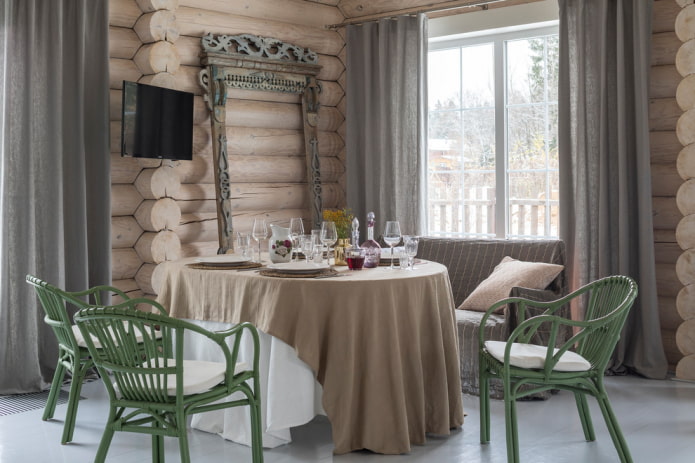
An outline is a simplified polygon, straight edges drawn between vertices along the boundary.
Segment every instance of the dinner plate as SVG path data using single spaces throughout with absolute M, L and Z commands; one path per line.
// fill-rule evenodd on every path
M 268 268 L 282 273 L 295 274 L 308 274 L 320 272 L 329 268 L 328 263 L 321 263 L 321 264 L 309 262 L 289 262 L 287 263 L 277 263 L 268 265 Z
M 212 256 L 196 258 L 197 263 L 213 266 L 217 265 L 220 266 L 225 266 L 240 265 L 250 261 L 250 258 L 237 255 L 224 254 Z

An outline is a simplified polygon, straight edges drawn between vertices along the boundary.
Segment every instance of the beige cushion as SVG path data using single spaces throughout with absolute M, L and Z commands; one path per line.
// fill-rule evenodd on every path
M 78 346 L 87 348 L 87 345 L 85 339 L 77 325 L 72 325 L 72 330 L 77 342 Z M 137 327 L 133 327 L 136 333 L 136 342 L 142 342 L 143 337 L 142 334 Z M 97 338 L 92 335 L 92 340 L 96 348 L 101 348 L 101 343 Z M 161 331 L 155 331 L 155 336 L 158 340 L 162 336 Z
M 486 311 L 491 305 L 500 300 L 509 297 L 510 292 L 513 287 L 521 287 L 533 289 L 545 289 L 560 273 L 564 269 L 562 265 L 538 262 L 531 262 L 519 261 L 506 255 L 495 268 L 490 276 L 481 282 L 477 287 L 464 301 L 458 308 L 463 310 Z M 495 313 L 501 313 L 505 307 L 500 307 Z
M 183 395 L 202 393 L 219 384 L 225 379 L 226 363 L 191 360 L 184 360 L 183 369 Z M 166 375 L 167 385 L 167 395 L 172 396 L 176 395 L 176 374 Z M 247 364 L 240 362 L 235 365 L 235 372 L 239 372 L 247 369 Z M 168 359 L 167 363 L 167 367 L 174 367 L 177 362 L 173 359 Z M 155 383 L 162 383 L 164 374 L 161 379 Z M 117 385 L 114 385 L 118 391 Z
M 541 369 L 544 367 L 547 347 L 538 345 L 517 343 L 512 343 L 510 354 L 510 364 L 515 367 L 527 369 Z M 591 368 L 591 364 L 584 357 L 574 352 L 566 351 L 552 370 L 567 372 L 587 371 Z M 496 359 L 501 362 L 504 362 L 504 358 L 506 342 L 496 341 L 486 341 L 484 345 L 487 351 Z M 554 353 L 557 353 L 558 349 L 554 349 Z

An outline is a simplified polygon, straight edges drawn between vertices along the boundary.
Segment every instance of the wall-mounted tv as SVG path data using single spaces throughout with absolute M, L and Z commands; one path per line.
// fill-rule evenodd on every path
M 183 160 L 192 160 L 193 106 L 193 93 L 186 92 L 139 83 L 123 81 L 122 108 L 121 156 Z

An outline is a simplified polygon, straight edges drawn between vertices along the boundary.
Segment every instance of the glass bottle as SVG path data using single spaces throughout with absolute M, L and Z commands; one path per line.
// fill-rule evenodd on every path
M 365 257 L 364 268 L 373 268 L 378 267 L 380 261 L 381 251 L 381 247 L 374 238 L 374 234 L 375 216 L 374 212 L 369 212 L 367 215 L 367 240 L 360 246 L 365 249 Z

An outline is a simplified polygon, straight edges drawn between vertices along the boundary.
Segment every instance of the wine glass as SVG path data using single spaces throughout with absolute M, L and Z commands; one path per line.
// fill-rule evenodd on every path
M 387 221 L 383 237 L 384 242 L 391 248 L 391 260 L 390 269 L 394 269 L 393 262 L 393 247 L 399 243 L 401 239 L 401 235 L 400 226 L 398 221 Z
M 415 269 L 414 264 L 414 258 L 417 253 L 419 241 L 419 236 L 404 236 L 404 251 L 408 258 L 408 269 L 411 270 Z
M 258 262 L 261 263 L 261 241 L 268 237 L 268 230 L 267 225 L 265 219 L 255 218 L 253 223 L 252 234 L 253 239 L 258 242 Z
M 291 218 L 290 223 L 290 237 L 293 243 L 293 256 L 292 260 L 299 261 L 299 252 L 301 251 L 302 245 L 301 238 L 304 234 L 304 230 L 303 223 L 301 218 Z
M 323 221 L 321 227 L 321 233 L 320 238 L 323 245 L 327 246 L 328 250 L 328 262 L 330 263 L 331 248 L 336 242 L 338 237 L 336 228 L 334 222 L 330 221 Z

